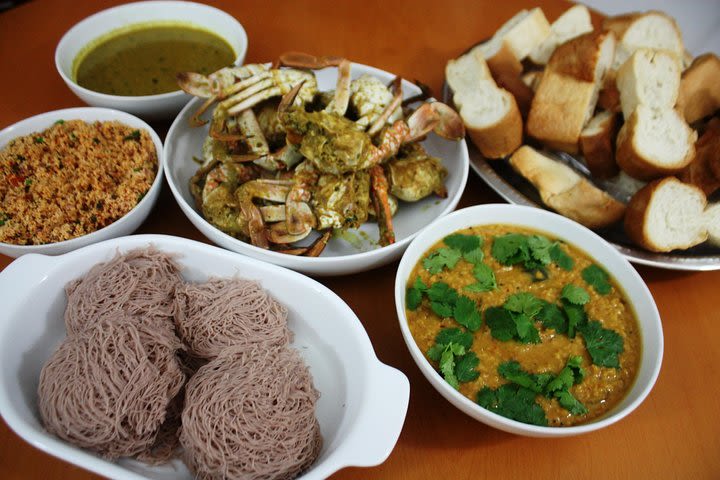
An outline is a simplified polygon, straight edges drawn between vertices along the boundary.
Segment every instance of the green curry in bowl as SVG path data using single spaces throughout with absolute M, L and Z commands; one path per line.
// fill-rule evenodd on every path
M 456 231 L 431 247 L 414 267 L 408 279 L 405 304 L 408 327 L 417 345 L 447 382 L 466 397 L 493 412 L 521 422 L 542 426 L 570 426 L 586 423 L 603 415 L 621 402 L 632 386 L 638 371 L 642 354 L 640 330 L 634 311 L 624 293 L 600 265 L 579 249 L 533 230 L 508 225 L 485 225 Z

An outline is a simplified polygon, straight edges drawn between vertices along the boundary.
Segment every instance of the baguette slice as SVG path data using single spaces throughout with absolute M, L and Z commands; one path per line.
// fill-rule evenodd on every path
M 589 10 L 583 5 L 575 5 L 567 10 L 553 22 L 550 28 L 550 35 L 542 42 L 530 53 L 529 57 L 532 62 L 538 65 L 546 65 L 552 54 L 558 46 L 573 38 L 593 30 Z
M 527 134 L 551 148 L 562 150 L 571 153 L 577 153 L 580 135 L 584 126 L 591 117 L 594 110 L 597 99 L 598 90 L 593 82 L 582 81 L 572 77 L 558 73 L 549 68 L 546 68 L 531 104 L 527 122 Z
M 703 213 L 706 207 L 707 201 L 705 194 L 697 187 L 683 183 L 674 177 L 666 177 L 649 183 L 635 194 L 628 204 L 624 222 L 625 231 L 632 241 L 642 247 L 655 252 L 667 252 L 678 249 L 686 249 L 704 242 L 708 236 L 708 231 Z
M 708 233 L 708 239 L 711 244 L 720 248 L 720 202 L 708 206 L 703 214 L 704 220 Z
M 527 72 L 523 74 L 521 78 L 524 83 L 534 92 L 536 92 L 539 86 L 542 77 L 543 71 L 539 70 L 533 70 Z
M 662 12 L 656 11 L 650 11 L 645 13 L 637 12 L 619 16 L 606 18 L 603 23 L 603 29 L 613 31 L 618 39 L 618 46 L 615 57 L 613 68 L 618 69 L 638 48 L 645 47 L 653 49 L 672 51 L 680 60 L 685 52 L 681 31 L 673 18 Z
M 598 178 L 605 179 L 615 176 L 619 171 L 614 156 L 614 142 L 618 128 L 617 116 L 614 112 L 602 111 L 593 117 L 588 124 L 583 130 L 580 136 L 580 146 L 588 168 L 593 176 Z
M 505 23 L 495 34 L 492 39 L 484 44 L 483 51 L 486 59 L 490 59 L 504 48 L 511 52 L 517 61 L 522 61 L 541 43 L 550 35 L 550 26 L 542 10 L 537 7 L 529 11 L 523 9 Z
M 640 103 L 620 130 L 617 137 L 616 160 L 620 168 L 632 177 L 643 180 L 648 180 L 678 173 L 692 161 L 695 155 L 695 142 L 697 138 L 697 132 L 689 127 L 678 112 L 672 109 L 653 109 Z
M 643 104 L 653 108 L 671 109 L 677 101 L 680 86 L 681 70 L 681 63 L 677 56 L 670 52 L 645 48 L 638 48 L 617 72 L 616 83 L 619 91 L 621 105 L 624 117 L 627 120 L 638 104 Z
M 678 108 L 683 112 L 685 119 L 688 123 L 693 123 L 711 114 L 720 109 L 720 58 L 711 52 L 697 57 L 683 74 L 680 84 L 680 93 L 678 101 Z
M 601 87 L 597 104 L 601 109 L 613 112 L 621 112 L 620 95 L 616 82 L 617 70 L 610 69 L 607 73 Z
M 604 31 L 597 31 L 584 34 L 574 38 L 559 46 L 548 61 L 547 68 L 583 81 L 592 82 L 598 85 L 598 91 L 607 72 L 611 66 L 615 55 L 616 41 L 613 33 Z
M 695 185 L 701 189 L 708 197 L 720 188 L 720 144 L 720 120 L 715 120 L 708 125 L 707 131 L 697 140 L 695 145 L 696 153 L 694 160 L 681 172 L 679 173 L 678 178 L 683 182 Z
M 459 112 L 470 138 L 486 158 L 499 158 L 507 156 L 520 146 L 522 139 L 522 120 L 518 106 L 513 95 L 497 86 L 490 75 L 485 61 L 480 51 L 472 51 L 456 60 L 451 60 L 446 67 L 446 76 L 448 84 L 453 91 L 453 101 Z
M 552 159 L 536 151 L 532 147 L 523 146 L 514 153 L 509 161 L 513 168 L 537 189 L 544 203 L 557 212 L 590 228 L 602 228 L 617 222 L 623 217 L 626 206 L 609 196 L 606 192 L 597 188 L 567 165 Z

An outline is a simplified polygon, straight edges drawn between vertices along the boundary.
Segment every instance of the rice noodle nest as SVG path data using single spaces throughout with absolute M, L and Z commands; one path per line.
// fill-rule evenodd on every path
M 168 406 L 183 386 L 185 379 L 174 352 L 183 346 L 176 337 L 165 334 L 157 321 L 139 322 L 137 318 L 120 312 L 113 312 L 102 317 L 78 334 L 68 336 L 42 369 L 38 389 L 40 415 L 46 429 L 61 438 L 79 446 L 93 451 L 108 459 L 137 455 L 151 450 L 155 444 L 161 425 L 165 422 Z
M 174 261 L 172 256 L 152 248 L 137 249 L 122 255 L 118 254 L 108 262 L 97 264 L 82 278 L 71 282 L 65 287 L 68 300 L 64 318 L 68 334 L 77 334 L 102 315 L 114 312 L 123 312 L 134 315 L 139 319 L 163 319 L 167 321 L 161 327 L 169 334 L 174 334 L 173 319 L 173 294 L 176 286 L 183 282 L 179 267 Z
M 291 479 L 309 468 L 319 454 L 322 444 L 319 425 L 315 415 L 315 405 L 319 395 L 313 386 L 311 375 L 298 352 L 288 347 L 268 350 L 258 346 L 249 349 L 240 346 L 226 348 L 216 359 L 199 369 L 186 385 L 186 396 L 180 438 L 185 461 L 197 478 L 206 479 L 230 478 L 248 480 L 272 479 L 276 480 Z
M 288 345 L 291 339 L 291 333 L 287 326 L 287 309 L 273 298 L 258 282 L 237 278 L 231 279 L 212 279 L 206 283 L 198 284 L 187 283 L 178 286 L 175 291 L 175 320 L 178 333 L 188 347 L 190 356 L 208 359 L 215 358 L 225 347 L 234 346 L 249 348 L 256 344 L 262 344 L 271 349 Z

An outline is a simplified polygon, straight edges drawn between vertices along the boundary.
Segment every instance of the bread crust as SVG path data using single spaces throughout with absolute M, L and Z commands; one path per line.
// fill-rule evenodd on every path
M 607 72 L 599 94 L 597 105 L 604 110 L 615 112 L 621 112 L 620 93 L 617 87 L 616 80 L 617 71 L 612 69 Z
M 523 146 L 515 152 L 510 159 L 510 163 L 516 171 L 530 182 L 538 191 L 544 203 L 549 207 L 561 214 L 590 228 L 603 228 L 621 220 L 625 211 L 625 206 L 591 183 L 569 167 L 538 152 L 528 146 Z
M 613 42 L 613 52 L 614 48 L 615 38 L 613 33 L 608 31 L 594 31 L 579 36 L 558 46 L 547 64 L 547 68 L 583 81 L 590 82 L 595 82 L 597 75 L 597 69 L 600 59 L 601 47 L 604 42 L 609 41 Z M 602 81 L 604 77 L 597 80 Z
M 517 59 L 507 43 L 503 42 L 501 48 L 491 57 L 486 59 L 487 65 L 493 78 L 499 87 L 503 88 L 510 92 L 515 98 L 522 117 L 526 119 L 535 92 L 523 82 L 521 76 L 523 69 L 521 62 Z
M 694 143 L 697 137 L 697 133 L 685 124 L 685 133 L 689 140 L 686 155 L 675 164 L 669 166 L 657 164 L 656 159 L 645 157 L 640 153 L 636 144 L 638 121 L 639 117 L 636 109 L 627 121 L 621 128 L 616 139 L 616 161 L 619 167 L 627 174 L 639 180 L 651 180 L 661 177 L 677 174 L 690 164 L 695 156 L 695 147 Z
M 707 231 L 705 235 L 683 244 L 678 243 L 669 248 L 659 244 L 649 235 L 646 229 L 649 225 L 650 219 L 649 220 L 650 205 L 656 192 L 668 183 L 675 182 L 680 182 L 675 177 L 669 176 L 651 181 L 637 192 L 631 199 L 627 206 L 624 221 L 624 231 L 634 243 L 648 250 L 655 252 L 665 252 L 677 249 L 683 250 L 691 247 L 703 242 L 707 237 Z M 701 190 L 694 186 L 689 186 L 695 189 L 704 196 Z
M 484 157 L 491 159 L 503 158 L 511 154 L 522 144 L 523 124 L 521 114 L 514 96 L 505 91 L 503 93 L 509 97 L 510 107 L 505 116 L 495 123 L 482 128 L 472 128 L 466 124 L 466 130 L 472 141 L 478 148 Z
M 680 84 L 680 91 L 678 101 L 678 107 L 688 123 L 693 123 L 712 114 L 720 108 L 720 58 L 712 53 L 706 53 L 695 58 L 689 68 L 683 72 Z
M 696 153 L 694 160 L 683 170 L 678 174 L 678 178 L 683 182 L 695 185 L 701 189 L 708 197 L 720 188 L 720 120 L 714 119 L 715 121 L 710 123 L 707 130 L 698 140 L 695 145 Z
M 583 130 L 580 137 L 580 146 L 587 165 L 593 177 L 604 179 L 610 178 L 614 176 L 619 172 L 619 168 L 615 160 L 615 150 L 614 142 L 618 128 L 617 114 L 611 112 L 598 114 L 606 116 L 595 131 Z

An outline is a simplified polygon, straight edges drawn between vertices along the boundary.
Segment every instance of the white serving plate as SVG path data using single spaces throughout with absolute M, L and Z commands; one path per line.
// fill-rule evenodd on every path
M 75 59 L 84 48 L 95 40 L 114 30 L 134 24 L 152 22 L 175 22 L 187 24 L 213 32 L 225 39 L 233 49 L 236 55 L 235 64 L 240 65 L 244 60 L 248 46 L 247 34 L 241 24 L 232 16 L 214 7 L 197 3 L 182 1 L 161 0 L 139 2 L 122 5 L 104 10 L 88 17 L 72 27 L 61 39 L 55 51 L 55 63 L 58 73 L 74 94 L 89 105 L 119 109 L 149 119 L 163 119 L 172 118 L 192 97 L 179 90 L 161 94 L 138 96 L 124 96 L 105 94 L 84 88 L 75 82 L 73 69 Z
M 136 206 L 122 217 L 101 229 L 91 233 L 65 241 L 39 245 L 18 245 L 6 243 L 0 243 L 0 253 L 12 257 L 16 257 L 29 253 L 52 255 L 62 254 L 87 245 L 112 238 L 130 234 L 136 230 L 147 217 L 157 201 L 163 181 L 163 165 L 162 161 L 163 147 L 162 142 L 156 132 L 144 121 L 130 114 L 112 109 L 88 107 L 79 107 L 52 111 L 34 116 L 14 124 L 0 131 L 0 149 L 4 148 L 12 139 L 44 130 L 52 126 L 57 120 L 82 120 L 86 122 L 103 121 L 118 121 L 135 128 L 146 130 L 150 135 L 155 146 L 158 162 L 158 170 L 155 178 L 148 192 Z
M 208 127 L 190 127 L 188 121 L 202 103 L 202 99 L 193 99 L 180 113 L 173 123 L 166 138 L 164 161 L 168 182 L 179 205 L 187 217 L 205 236 L 218 245 L 233 251 L 309 274 L 321 276 L 348 274 L 373 269 L 397 259 L 417 233 L 433 221 L 449 213 L 457 206 L 467 181 L 469 159 L 466 141 L 448 141 L 432 133 L 422 144 L 430 154 L 440 159 L 449 172 L 445 182 L 448 190 L 448 197 L 444 199 L 432 196 L 415 203 L 402 202 L 393 220 L 397 242 L 389 246 L 378 247 L 378 230 L 376 222 L 367 222 L 356 230 L 349 230 L 346 235 L 332 238 L 320 257 L 313 258 L 293 256 L 259 248 L 226 234 L 213 226 L 202 217 L 189 190 L 189 180 L 199 167 L 192 157 L 202 157 L 202 144 L 208 133 Z M 372 67 L 353 63 L 351 73 L 353 79 L 365 74 L 371 74 L 387 84 L 395 78 L 393 74 Z M 337 69 L 333 67 L 316 71 L 320 91 L 335 89 Z M 406 98 L 420 93 L 420 88 L 404 80 L 403 91 Z
M 661 320 L 651 293 L 642 279 L 632 266 L 617 250 L 595 233 L 581 225 L 560 215 L 532 207 L 500 204 L 490 204 L 461 209 L 443 218 L 421 233 L 408 247 L 398 267 L 395 284 L 395 303 L 403 337 L 411 355 L 425 377 L 442 396 L 459 409 L 473 418 L 493 427 L 515 434 L 537 437 L 563 437 L 592 432 L 608 426 L 622 419 L 639 406 L 651 391 L 661 368 L 664 341 Z M 432 246 L 451 233 L 472 226 L 494 224 L 512 225 L 533 229 L 562 240 L 584 251 L 607 271 L 624 292 L 635 312 L 640 328 L 642 340 L 642 353 L 639 369 L 634 384 L 621 402 L 605 414 L 587 423 L 569 427 L 545 427 L 526 424 L 501 416 L 483 408 L 460 393 L 448 384 L 426 358 L 415 342 L 409 329 L 405 312 L 405 301 L 408 279 L 417 262 Z
M 176 253 L 186 280 L 203 281 L 212 276 L 228 277 L 236 275 L 257 281 L 289 309 L 288 324 L 294 335 L 293 346 L 298 349 L 309 366 L 316 387 L 321 393 L 317 406 L 317 414 L 324 442 L 319 458 L 302 479 L 321 479 L 346 466 L 373 466 L 384 461 L 395 445 L 404 421 L 409 399 L 409 382 L 403 373 L 380 362 L 359 319 L 339 297 L 318 282 L 292 271 L 232 253 L 216 247 L 181 238 L 161 235 L 138 235 L 109 240 L 57 257 L 27 255 L 15 261 L 0 273 L 0 289 L 3 293 L 4 302 L 0 320 L 0 413 L 11 429 L 34 446 L 50 454 L 104 476 L 119 479 L 193 479 L 192 475 L 178 459 L 168 465 L 152 467 L 137 461 L 124 459 L 114 463 L 71 445 L 47 433 L 42 427 L 37 410 L 37 387 L 41 368 L 65 336 L 63 313 L 66 303 L 63 285 L 88 271 L 95 264 L 111 259 L 117 253 L 152 245 L 162 251 Z

